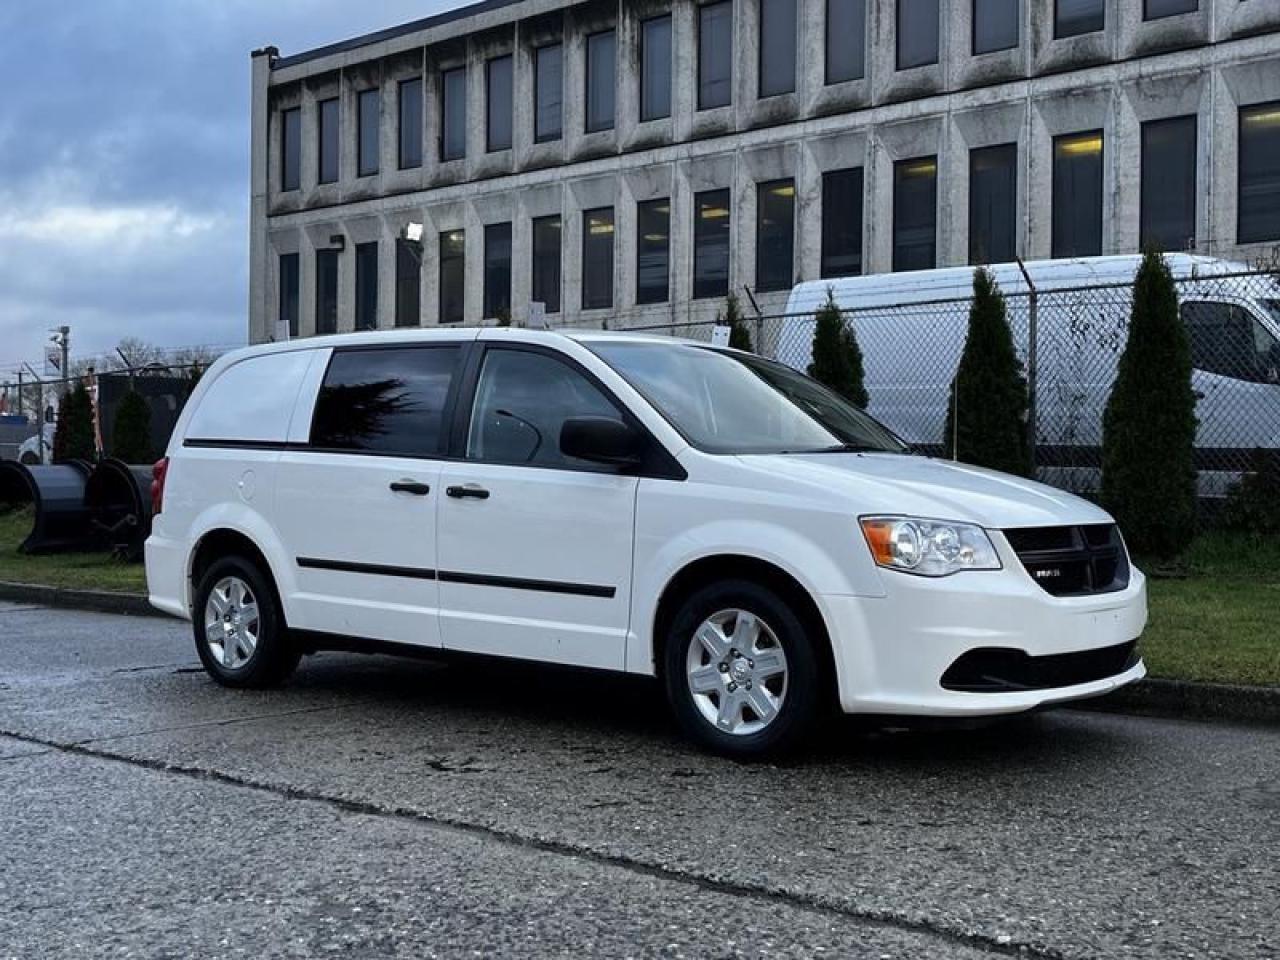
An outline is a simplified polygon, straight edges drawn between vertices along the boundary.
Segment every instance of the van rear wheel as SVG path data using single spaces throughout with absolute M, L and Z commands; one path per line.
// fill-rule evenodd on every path
M 766 587 L 750 581 L 725 581 L 700 588 L 685 601 L 673 620 L 665 645 L 665 679 L 669 701 L 686 733 L 709 749 L 732 757 L 748 758 L 784 753 L 800 743 L 818 714 L 820 691 L 818 660 L 803 621 L 782 598 Z
M 216 560 L 203 572 L 197 585 L 192 619 L 197 653 L 207 673 L 221 685 L 238 688 L 262 688 L 279 685 L 295 670 L 300 658 L 300 650 L 289 635 L 275 590 L 267 575 L 252 560 L 233 555 Z

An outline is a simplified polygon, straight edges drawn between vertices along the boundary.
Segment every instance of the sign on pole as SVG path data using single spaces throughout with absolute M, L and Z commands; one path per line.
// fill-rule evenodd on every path
M 57 344 L 47 344 L 44 349 L 44 374 L 46 378 L 58 379 L 63 377 L 61 347 Z

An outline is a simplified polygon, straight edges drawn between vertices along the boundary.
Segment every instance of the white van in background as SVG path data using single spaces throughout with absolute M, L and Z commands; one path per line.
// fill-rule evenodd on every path
M 789 301 L 777 357 L 802 371 L 811 363 L 813 313 L 832 295 L 853 324 L 863 353 L 870 413 L 916 447 L 933 452 L 942 451 L 949 389 L 965 343 L 973 267 L 811 281 L 795 286 Z M 1255 448 L 1280 449 L 1280 283 L 1237 263 L 1185 253 L 1166 256 L 1177 286 L 1181 312 L 1191 335 L 1198 419 L 1197 454 L 1202 496 L 1222 496 Z M 1142 259 L 1138 255 L 1029 262 L 1024 264 L 1037 292 L 1037 445 L 1041 479 L 1082 493 L 1097 488 L 1103 414 L 1126 341 L 1131 307 L 1130 288 Z M 1015 344 L 1025 365 L 1027 359 L 1031 297 L 1022 269 L 1015 263 L 989 267 L 1004 293 Z

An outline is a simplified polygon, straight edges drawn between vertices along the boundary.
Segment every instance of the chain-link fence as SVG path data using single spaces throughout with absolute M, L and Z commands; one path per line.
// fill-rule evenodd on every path
M 1180 313 L 1191 337 L 1198 422 L 1196 456 L 1201 497 L 1220 498 L 1262 455 L 1280 458 L 1280 278 L 1268 272 L 1235 272 L 1177 280 Z M 1103 414 L 1127 339 L 1133 292 L 1132 283 L 1017 291 L 1006 295 L 1008 320 L 1032 390 L 1029 432 L 1039 479 L 1088 496 L 1099 488 Z M 941 454 L 948 448 L 944 436 L 951 385 L 966 339 L 970 297 L 903 303 L 851 308 L 842 303 L 844 320 L 854 328 L 863 354 L 869 412 L 922 452 Z M 804 371 L 810 364 L 815 321 L 811 312 L 747 318 L 755 351 Z M 710 341 L 714 323 L 648 328 L 676 336 Z
M 150 440 L 154 451 L 161 451 L 165 448 L 184 404 L 208 363 L 200 361 L 192 363 L 150 363 L 145 366 L 65 378 L 38 378 L 32 373 L 0 385 L 0 459 L 19 460 L 28 464 L 52 463 L 54 436 L 58 409 L 63 397 L 78 384 L 85 384 L 93 405 L 96 445 L 100 454 L 110 456 L 114 451 L 114 430 L 119 403 L 132 390 L 146 401 L 150 414 Z

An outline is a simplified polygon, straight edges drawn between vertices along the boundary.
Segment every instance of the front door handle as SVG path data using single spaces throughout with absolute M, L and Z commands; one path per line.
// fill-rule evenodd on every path
M 464 486 L 449 486 L 446 491 L 448 496 L 455 499 L 470 499 L 485 500 L 490 497 L 490 492 L 482 487 L 474 484 L 469 484 Z
M 390 488 L 393 492 L 400 493 L 406 493 L 418 496 L 427 496 L 430 492 L 430 486 L 424 483 L 410 480 L 401 480 L 390 483 Z

